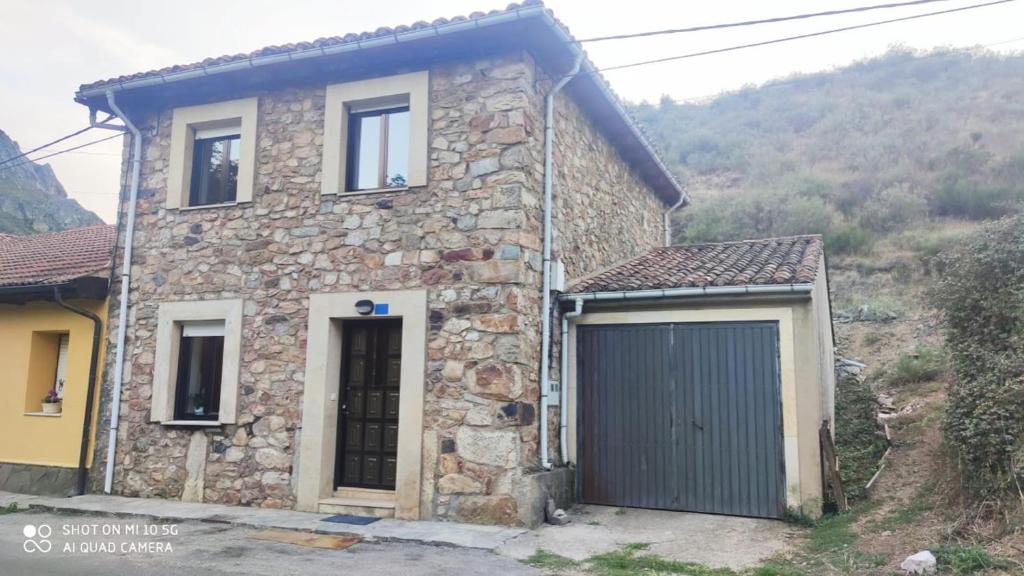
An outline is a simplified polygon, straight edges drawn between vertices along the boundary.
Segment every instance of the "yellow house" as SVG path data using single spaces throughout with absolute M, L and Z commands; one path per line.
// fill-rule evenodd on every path
M 61 232 L 26 236 L 0 235 L 0 417 L 0 490 L 60 496 L 83 493 L 87 471 L 91 464 L 104 350 L 108 291 L 115 232 L 114 226 L 100 225 Z

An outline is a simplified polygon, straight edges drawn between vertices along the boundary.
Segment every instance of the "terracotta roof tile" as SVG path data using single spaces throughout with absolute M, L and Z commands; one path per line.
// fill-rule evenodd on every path
M 58 284 L 81 277 L 107 273 L 110 266 L 116 234 L 116 227 L 109 225 L 97 225 L 60 232 L 23 236 L 0 235 L 0 286 L 25 286 Z
M 798 236 L 712 244 L 670 246 L 655 249 L 648 253 L 577 281 L 568 291 L 575 293 L 625 291 L 693 287 L 741 286 L 814 283 L 823 249 L 821 236 Z

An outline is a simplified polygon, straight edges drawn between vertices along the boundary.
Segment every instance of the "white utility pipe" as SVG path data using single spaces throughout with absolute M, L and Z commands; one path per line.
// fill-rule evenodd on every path
M 561 362 L 560 379 L 560 438 L 561 460 L 563 465 L 568 465 L 568 383 L 569 361 L 568 336 L 569 332 L 569 321 L 583 314 L 583 299 L 578 298 L 574 300 L 575 304 L 574 309 L 563 313 L 561 319 L 561 351 L 560 358 Z
M 671 229 L 671 214 L 677 209 L 685 204 L 687 199 L 686 195 L 680 191 L 680 193 L 678 201 L 666 210 L 663 216 L 664 238 L 664 246 L 672 246 Z
M 548 418 L 550 375 L 551 330 L 551 277 L 552 243 L 553 182 L 554 112 L 555 95 L 578 73 L 583 61 L 583 54 L 579 53 L 570 72 L 555 83 L 545 97 L 544 168 L 543 186 L 544 190 L 543 227 L 542 301 L 541 310 L 542 330 L 540 384 L 541 393 L 540 412 L 540 458 L 542 467 L 549 470 L 552 466 L 549 455 L 548 440 Z
M 114 384 L 111 400 L 111 416 L 107 452 L 104 489 L 105 493 L 111 494 L 116 454 L 117 437 L 123 380 L 128 304 L 131 273 L 132 250 L 137 199 L 141 170 L 142 141 L 140 132 L 116 104 L 113 91 L 108 90 L 105 95 L 112 112 L 121 120 L 132 135 L 132 169 L 128 199 L 127 219 L 121 276 L 118 324 L 114 372 Z

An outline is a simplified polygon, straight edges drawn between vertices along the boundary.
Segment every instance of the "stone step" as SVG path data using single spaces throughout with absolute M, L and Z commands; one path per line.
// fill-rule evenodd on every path
M 362 499 L 380 501 L 388 501 L 393 502 L 395 499 L 395 492 L 390 490 L 379 490 L 360 488 L 338 487 L 334 493 L 334 498 L 351 499 Z
M 382 518 L 394 518 L 394 502 L 370 499 L 342 498 L 330 498 L 318 501 L 318 513 L 344 514 Z

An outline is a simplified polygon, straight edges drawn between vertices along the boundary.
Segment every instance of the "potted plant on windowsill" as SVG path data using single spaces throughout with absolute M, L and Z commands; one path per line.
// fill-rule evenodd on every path
M 42 400 L 42 412 L 45 414 L 60 414 L 62 411 L 62 400 L 58 395 L 56 388 L 51 388 L 47 394 Z

